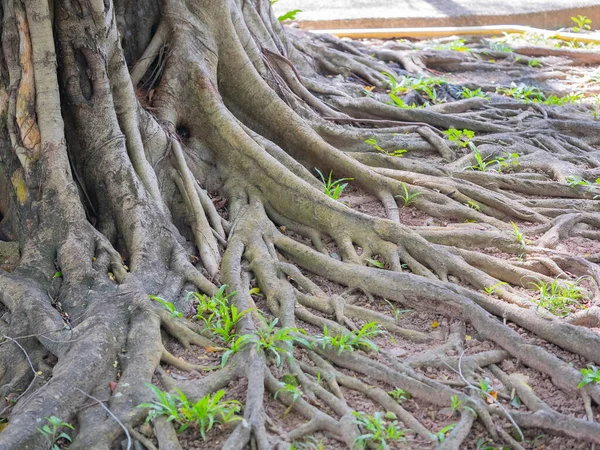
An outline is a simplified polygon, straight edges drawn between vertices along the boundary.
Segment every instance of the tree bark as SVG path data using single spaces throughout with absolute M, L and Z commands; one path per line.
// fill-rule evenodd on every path
M 0 60 L 0 265 L 0 403 L 0 417 L 9 423 L 0 433 L 0 450 L 50 448 L 40 429 L 52 415 L 75 425 L 71 449 L 117 449 L 125 437 L 162 449 L 181 449 L 172 422 L 155 419 L 150 441 L 137 431 L 149 412 L 139 404 L 155 400 L 146 383 L 160 384 L 164 391 L 181 390 L 194 402 L 240 379 L 248 380 L 242 417 L 221 448 L 290 448 L 290 442 L 321 431 L 347 448 L 361 448 L 361 429 L 346 398 L 349 390 L 359 392 L 412 428 L 421 449 L 434 445 L 426 427 L 385 393 L 397 386 L 430 405 L 449 407 L 454 395 L 475 411 L 493 439 L 511 441 L 494 423 L 555 431 L 586 442 L 600 442 L 599 425 L 552 410 L 542 402 L 514 414 L 487 404 L 469 385 L 476 384 L 476 371 L 511 357 L 551 378 L 556 387 L 600 405 L 600 384 L 591 383 L 578 390 L 581 373 L 550 350 L 516 332 L 507 321 L 594 364 L 600 364 L 597 303 L 600 272 L 593 259 L 554 250 L 557 242 L 572 235 L 598 240 L 599 212 L 595 191 L 565 185 L 566 176 L 598 177 L 598 124 L 590 116 L 567 117 L 545 105 L 534 105 L 517 121 L 522 105 L 451 98 L 450 86 L 436 86 L 449 102 L 425 108 L 398 108 L 386 103 L 387 95 L 364 95 L 362 85 L 388 89 L 388 76 L 431 74 L 430 69 L 462 70 L 464 64 L 482 65 L 474 56 L 388 46 L 381 48 L 283 29 L 266 0 L 55 0 L 3 0 Z M 271 353 L 260 342 L 275 317 L 276 328 L 301 337 L 296 328 L 326 326 L 334 334 L 354 336 L 365 322 L 375 322 L 410 345 L 440 338 L 400 326 L 398 317 L 352 302 L 362 298 L 442 315 L 452 320 L 447 342 L 425 354 L 424 361 L 440 360 L 461 372 L 462 390 L 429 378 L 388 351 L 337 351 L 320 336 L 280 341 Z M 221 367 L 195 381 L 178 381 L 162 370 L 161 362 L 185 370 L 207 369 L 178 359 L 168 351 L 169 341 L 208 350 L 233 348 L 191 316 L 178 317 L 164 306 L 189 312 L 189 291 L 213 297 L 227 284 L 228 307 L 251 311 L 236 323 L 237 336 L 255 336 Z M 589 296 L 587 308 L 562 320 L 530 299 L 533 282 L 566 284 L 565 273 L 584 278 L 582 292 Z M 508 143 L 521 154 L 521 164 L 528 172 L 463 171 L 476 162 L 439 133 L 450 127 L 477 131 L 474 141 L 484 158 L 501 157 Z M 327 195 L 313 168 L 336 178 L 349 178 L 362 193 L 379 201 L 386 218 L 366 214 Z M 264 404 L 269 395 L 308 421 L 286 434 L 271 430 Z M 450 359 L 445 350 L 464 350 L 465 324 L 503 351 Z M 454 223 L 447 227 L 411 227 L 401 223 L 401 208 L 412 204 L 427 215 Z M 443 448 L 459 448 L 471 433 L 474 420 L 467 409 Z M 299 381 L 304 395 L 297 399 L 281 390 L 285 371 Z M 513 222 L 524 223 L 535 242 L 519 238 Z M 507 260 L 482 251 L 488 248 L 526 258 Z M 328 292 L 315 275 L 341 286 L 339 293 Z M 415 157 L 393 157 L 395 148 L 404 148 Z M 284 354 L 281 369 L 274 356 Z

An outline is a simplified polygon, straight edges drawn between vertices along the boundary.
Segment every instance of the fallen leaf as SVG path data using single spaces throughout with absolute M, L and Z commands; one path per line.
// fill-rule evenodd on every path
M 254 288 L 253 288 L 249 291 L 249 295 L 260 295 L 260 288 L 256 287 Z
M 205 348 L 205 350 L 208 352 L 220 352 L 224 351 L 224 349 L 219 347 L 215 347 L 210 346 Z
M 109 385 L 109 386 L 111 393 L 114 393 L 116 389 L 118 383 L 114 382 L 110 382 Z
M 496 401 L 497 399 L 498 394 L 497 391 L 492 391 L 488 393 L 492 398 L 493 396 L 493 401 L 490 397 L 486 396 L 486 400 L 488 404 L 493 404 L 495 399 Z
M 469 341 L 473 339 L 472 338 L 470 335 L 465 335 L 465 341 Z
M 437 328 L 439 326 L 439 322 L 438 321 L 434 321 L 431 325 L 432 328 Z
M 7 427 L 8 423 L 0 423 L 0 432 L 1 432 Z

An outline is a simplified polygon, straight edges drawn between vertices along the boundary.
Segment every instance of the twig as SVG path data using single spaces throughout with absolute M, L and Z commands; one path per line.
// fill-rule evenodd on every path
M 446 365 L 459 374 L 460 378 L 466 383 L 469 388 L 482 392 L 490 399 L 495 403 L 503 410 L 506 415 L 508 419 L 518 432 L 522 442 L 525 439 L 521 429 L 514 420 L 510 414 L 498 400 L 488 393 L 477 387 L 471 384 L 464 376 L 462 372 L 462 361 L 465 351 L 463 350 L 459 358 L 458 365 L 458 371 L 457 371 L 446 363 Z
M 127 428 L 116 416 L 102 401 L 88 394 L 79 388 L 76 387 L 76 389 L 87 397 L 95 401 L 115 420 L 123 430 L 125 433 L 128 441 L 127 446 L 127 450 L 131 450 L 131 437 L 129 432 Z

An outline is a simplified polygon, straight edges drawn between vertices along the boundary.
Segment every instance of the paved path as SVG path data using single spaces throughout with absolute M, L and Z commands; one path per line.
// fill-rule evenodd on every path
M 526 25 L 549 29 L 572 26 L 571 16 L 580 14 L 590 17 L 593 21 L 592 26 L 600 28 L 600 0 L 278 0 L 274 6 L 276 14 L 280 15 L 291 10 L 300 9 L 304 12 L 298 14 L 297 18 L 302 28 L 313 29 L 354 28 L 421 27 L 432 26 L 462 26 L 508 24 Z

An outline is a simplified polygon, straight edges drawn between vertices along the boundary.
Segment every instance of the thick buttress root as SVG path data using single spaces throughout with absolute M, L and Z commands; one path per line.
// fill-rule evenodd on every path
M 222 449 L 289 448 L 315 435 L 326 439 L 331 448 L 362 448 L 365 430 L 357 415 L 357 396 L 369 403 L 371 411 L 387 411 L 400 421 L 412 448 L 462 448 L 484 431 L 491 440 L 516 448 L 529 429 L 558 433 L 574 441 L 600 442 L 594 411 L 600 403 L 600 383 L 580 384 L 585 363 L 600 364 L 598 249 L 584 258 L 560 248 L 565 239 L 599 240 L 598 194 L 590 181 L 599 177 L 598 125 L 583 106 L 567 115 L 551 106 L 490 98 L 457 99 L 455 85 L 435 85 L 446 101 L 423 108 L 402 108 L 388 104 L 390 76 L 428 76 L 431 71 L 491 70 L 496 59 L 516 77 L 536 77 L 531 48 L 521 48 L 522 59 L 475 45 L 470 53 L 388 44 L 379 48 L 323 36 L 287 35 L 265 1 L 164 1 L 160 10 L 136 4 L 155 20 L 133 24 L 137 13 L 109 2 L 73 6 L 69 0 L 54 3 L 3 1 L 1 96 L 3 101 L 0 158 L 0 199 L 0 237 L 20 242 L 20 262 L 0 279 L 0 417 L 9 423 L 0 434 L 0 449 L 35 448 L 45 442 L 39 424 L 52 415 L 74 424 L 72 449 L 109 449 L 133 439 L 150 449 L 185 449 L 186 433 L 179 438 L 172 422 L 160 416 L 141 428 L 149 410 L 136 406 L 154 399 L 147 382 L 195 401 L 238 382 L 246 386 L 239 421 L 226 425 Z M 227 285 L 228 307 L 247 312 L 236 324 L 234 338 L 224 340 L 197 318 L 189 292 L 218 297 L 220 285 Z M 537 395 L 519 371 L 545 376 L 566 395 L 581 396 L 581 418 Z M 425 414 L 389 394 L 406 392 L 430 409 L 452 410 L 454 428 L 440 434 Z M 558 312 L 533 294 L 543 285 L 571 291 L 577 302 Z M 349 178 L 356 195 L 335 199 L 325 194 L 314 168 L 326 177 Z M 368 322 L 383 331 L 366 344 L 337 348 L 326 337 L 356 337 Z M 474 130 L 469 146 L 446 140 L 441 132 L 449 128 Z M 403 318 L 405 308 L 444 322 L 420 328 Z M 212 361 L 199 363 L 178 356 L 180 347 Z M 408 210 L 429 217 L 428 226 L 411 224 Z M 410 91 L 401 101 L 424 103 L 424 92 Z M 499 170 L 464 170 L 478 165 L 477 154 Z M 481 391 L 486 376 L 497 382 L 494 390 Z M 284 419 L 272 415 L 276 402 L 285 406 Z M 405 358 L 401 347 L 428 349 Z M 470 350 L 473 339 L 490 344 L 481 351 Z M 304 418 L 290 428 L 284 420 L 287 415 Z M 141 42 L 132 43 L 128 27 L 135 27 Z M 284 337 L 268 346 L 268 337 L 279 332 Z M 519 153 L 517 164 L 506 154 Z

